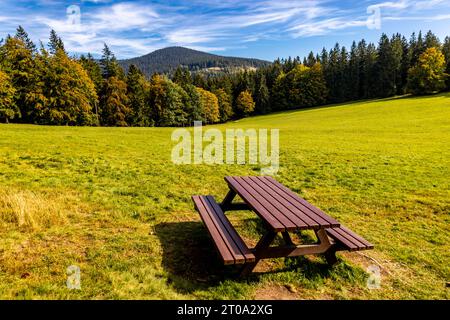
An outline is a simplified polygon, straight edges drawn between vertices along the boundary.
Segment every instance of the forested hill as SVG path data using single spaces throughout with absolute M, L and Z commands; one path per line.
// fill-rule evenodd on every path
M 224 71 L 230 71 L 253 68 L 258 68 L 270 65 L 270 62 L 256 59 L 231 57 L 227 57 L 216 55 L 181 47 L 168 47 L 168 48 L 157 50 L 149 54 L 140 57 L 119 61 L 120 65 L 127 71 L 130 65 L 135 64 L 145 75 L 150 76 L 155 73 L 171 73 L 180 65 L 187 67 L 191 71 L 219 72 Z

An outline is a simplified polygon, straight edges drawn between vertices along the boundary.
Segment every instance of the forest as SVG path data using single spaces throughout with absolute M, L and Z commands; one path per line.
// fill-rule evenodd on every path
M 400 34 L 382 35 L 377 45 L 363 40 L 354 43 L 349 49 L 338 44 L 330 50 L 324 49 L 319 53 L 312 52 L 306 57 L 279 59 L 254 71 L 248 70 L 239 72 L 208 76 L 200 73 L 191 73 L 187 68 L 180 66 L 171 74 L 154 74 L 149 78 L 134 64 L 124 71 L 114 54 L 105 43 L 101 60 L 96 60 L 91 54 L 74 58 L 66 51 L 63 40 L 52 29 L 48 45 L 33 43 L 24 29 L 19 26 L 15 35 L 8 35 L 0 44 L 0 121 L 49 125 L 94 126 L 191 126 L 195 120 L 209 124 L 224 122 L 258 114 L 373 98 L 382 98 L 405 94 L 426 95 L 450 89 L 450 37 L 446 37 L 443 43 L 433 32 L 413 34 L 409 39 Z

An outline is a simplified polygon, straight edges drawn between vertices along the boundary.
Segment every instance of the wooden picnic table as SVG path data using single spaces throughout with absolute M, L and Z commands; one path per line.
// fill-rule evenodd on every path
M 337 221 L 318 208 L 314 206 L 271 177 L 252 176 L 254 177 L 226 177 L 225 180 L 229 187 L 229 191 L 222 202 L 218 205 L 212 196 L 194 196 L 193 200 L 224 261 L 225 264 L 245 264 L 242 273 L 243 277 L 251 273 L 259 261 L 263 259 L 286 257 L 294 257 L 303 255 L 324 254 L 328 262 L 332 265 L 336 263 L 336 251 L 345 250 L 352 251 L 372 249 L 372 245 L 364 239 L 343 226 Z M 266 227 L 266 231 L 254 249 L 249 249 L 225 216 L 225 211 L 250 210 L 256 213 L 262 220 Z M 303 230 L 313 230 L 317 237 L 317 244 L 295 245 L 289 233 Z M 277 246 L 271 246 L 279 233 L 283 236 L 284 244 Z M 241 203 L 232 203 L 237 195 L 245 202 Z

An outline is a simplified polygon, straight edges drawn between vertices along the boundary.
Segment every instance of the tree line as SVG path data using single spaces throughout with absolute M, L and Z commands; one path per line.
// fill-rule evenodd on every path
M 409 40 L 397 33 L 391 37 L 383 34 L 377 46 L 362 39 L 359 43 L 354 42 L 349 50 L 337 44 L 329 51 L 324 49 L 318 54 L 311 53 L 305 58 L 277 59 L 273 64 L 255 70 L 212 76 L 206 76 L 199 73 L 192 74 L 189 70 L 180 66 L 171 74 L 154 74 L 148 79 L 136 65 L 131 65 L 126 73 L 120 66 L 116 58 L 106 44 L 99 62 L 90 54 L 77 58 L 69 56 L 60 37 L 52 29 L 48 45 L 41 44 L 38 49 L 23 28 L 19 26 L 14 36 L 9 36 L 0 43 L 0 121 L 56 125 L 115 126 L 190 126 L 195 120 L 207 123 L 217 123 L 252 115 L 364 99 L 388 97 L 408 93 L 419 95 L 428 94 L 450 89 L 450 38 L 446 37 L 443 43 L 430 31 L 425 36 L 413 34 Z

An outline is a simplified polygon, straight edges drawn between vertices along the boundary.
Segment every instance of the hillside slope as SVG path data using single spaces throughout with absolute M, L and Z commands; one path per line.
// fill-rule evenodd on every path
M 449 186 L 450 166 L 450 93 L 426 97 L 412 97 L 367 101 L 266 115 L 209 127 L 224 131 L 231 128 L 254 129 L 280 129 L 280 170 L 276 179 L 375 245 L 375 249 L 364 253 L 340 253 L 341 263 L 329 270 L 321 258 L 314 257 L 270 260 L 262 263 L 260 273 L 247 282 L 233 276 L 234 269 L 225 268 L 217 256 L 215 248 L 192 204 L 191 195 L 211 194 L 220 202 L 228 191 L 224 176 L 260 175 L 259 165 L 178 165 L 170 162 L 172 149 L 177 143 L 171 139 L 174 128 L 125 128 L 18 125 L 0 125 L 0 299 L 266 299 L 270 298 L 317 299 L 450 299 L 446 282 L 450 277 L 450 190 Z M 263 232 L 261 220 L 251 212 L 238 211 L 226 214 L 248 244 L 254 246 Z M 67 266 L 80 266 L 82 290 L 67 290 Z M 379 264 L 382 273 L 380 290 L 367 289 L 367 267 Z M 308 232 L 302 232 L 302 240 L 313 241 Z
M 197 71 L 212 68 L 224 71 L 229 70 L 247 68 L 257 68 L 271 64 L 271 62 L 255 59 L 232 57 L 227 57 L 216 55 L 181 47 L 170 47 L 158 50 L 140 57 L 119 61 L 120 65 L 127 71 L 131 64 L 136 64 L 148 77 L 154 73 L 170 73 L 180 65 L 188 67 L 190 71 Z

